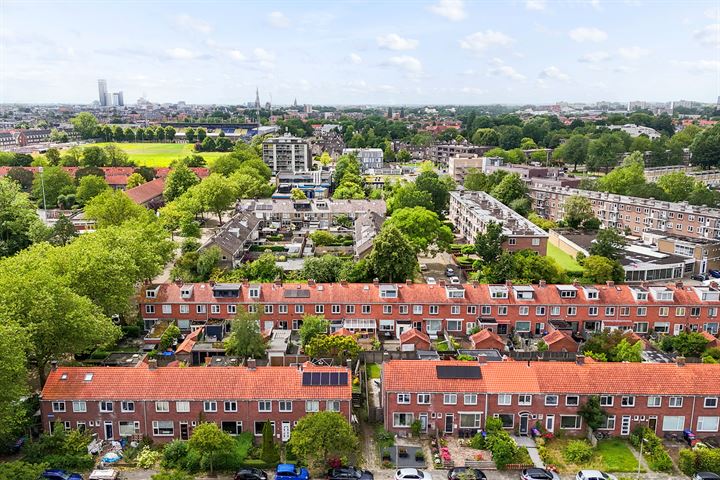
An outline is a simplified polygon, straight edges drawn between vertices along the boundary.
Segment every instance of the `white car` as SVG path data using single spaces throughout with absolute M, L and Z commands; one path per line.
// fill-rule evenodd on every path
M 450 278 L 450 283 L 453 285 L 459 285 L 461 282 L 458 276 L 454 276 Z
M 412 468 L 401 468 L 396 471 L 394 478 L 396 480 L 432 480 L 431 474 L 423 470 Z
M 617 480 L 617 478 L 613 475 L 602 472 L 598 470 L 582 470 L 576 474 L 576 480 Z
M 427 284 L 434 285 L 438 283 L 434 277 L 427 277 L 426 282 Z

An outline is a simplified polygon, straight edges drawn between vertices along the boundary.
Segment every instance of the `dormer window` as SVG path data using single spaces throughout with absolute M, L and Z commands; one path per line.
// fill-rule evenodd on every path
M 561 298 L 576 298 L 577 294 L 577 288 L 571 285 L 559 285 L 558 284 L 557 289 Z
M 514 295 L 517 300 L 532 300 L 534 296 L 534 290 L 532 286 L 527 285 L 523 286 L 513 286 Z
M 446 291 L 447 297 L 448 299 L 457 298 L 465 298 L 465 290 L 462 288 L 460 288 L 446 287 Z
M 673 301 L 673 291 L 665 287 L 650 287 L 650 291 L 655 301 Z
M 152 287 L 148 287 L 145 292 L 146 294 L 146 298 L 156 298 L 160 287 L 159 285 Z
M 585 288 L 584 289 L 585 295 L 588 300 L 597 300 L 599 297 L 599 293 L 597 289 L 595 288 L 587 287 Z
M 380 298 L 398 298 L 398 290 L 396 286 L 392 285 L 381 285 L 379 291 L 380 289 Z
M 249 297 L 255 299 L 261 298 L 260 297 L 261 287 L 259 286 L 251 286 L 249 289 Z
M 508 291 L 506 287 L 502 286 L 491 286 L 489 287 L 490 291 L 490 295 L 492 299 L 507 299 L 508 297 Z
M 181 298 L 185 299 L 189 299 L 192 297 L 193 287 L 192 285 L 188 286 L 185 286 L 181 288 Z

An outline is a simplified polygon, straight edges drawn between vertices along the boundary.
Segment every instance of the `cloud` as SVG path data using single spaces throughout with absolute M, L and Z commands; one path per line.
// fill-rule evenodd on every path
M 263 69 L 268 70 L 275 68 L 275 54 L 272 52 L 259 47 L 253 50 L 253 55 L 255 59 L 259 62 L 259 67 Z
M 607 39 L 607 33 L 604 31 L 594 27 L 579 27 L 570 31 L 569 35 L 572 40 L 576 42 L 601 42 Z
M 230 50 L 227 52 L 229 57 L 235 60 L 242 61 L 246 60 L 246 56 L 241 52 L 238 50 Z
M 515 41 L 510 37 L 501 32 L 490 30 L 473 33 L 465 37 L 464 39 L 460 41 L 460 46 L 464 49 L 471 50 L 477 52 L 481 52 L 491 46 L 508 46 Z
M 279 11 L 272 11 L 268 16 L 268 21 L 273 27 L 280 28 L 286 28 L 290 26 L 290 21 L 285 15 L 285 14 Z
M 166 55 L 172 59 L 183 60 L 187 60 L 194 59 L 198 57 L 195 53 L 187 49 L 179 47 L 169 49 L 165 50 Z
M 696 40 L 701 44 L 705 46 L 716 47 L 720 46 L 720 23 L 714 23 L 716 24 L 711 24 L 699 30 L 695 31 L 693 35 Z
M 349 56 L 351 63 L 356 64 L 356 65 L 362 63 L 362 57 L 359 55 L 355 53 L 351 53 Z
M 539 75 L 539 78 L 544 79 L 549 79 L 561 81 L 565 82 L 571 79 L 570 77 L 555 66 L 551 66 L 542 70 Z
M 526 0 L 525 5 L 526 9 L 533 11 L 538 11 L 545 10 L 546 6 L 546 0 Z
M 193 30 L 200 33 L 207 34 L 212 31 L 212 26 L 208 23 L 204 21 L 187 14 L 182 14 L 176 15 L 175 20 L 176 24 L 181 27 Z
M 422 71 L 422 65 L 421 61 L 416 58 L 412 56 L 406 55 L 402 55 L 389 58 L 385 63 L 387 65 L 395 66 L 403 70 L 408 74 L 414 76 L 420 74 Z
M 507 78 L 518 81 L 526 80 L 526 77 L 518 72 L 512 67 L 508 65 L 504 64 L 504 62 L 498 58 L 494 58 L 491 62 L 494 66 L 489 69 L 487 73 L 492 76 L 499 76 Z
M 682 61 L 672 62 L 676 65 L 689 71 L 696 73 L 704 74 L 709 73 L 716 74 L 720 74 L 720 61 L 716 60 L 698 60 L 694 61 Z
M 466 18 L 467 15 L 464 9 L 464 4 L 463 0 L 441 0 L 436 4 L 427 7 L 431 12 L 444 17 L 452 21 L 460 21 Z
M 482 95 L 487 93 L 487 91 L 476 87 L 469 87 L 465 86 L 467 87 L 462 87 L 460 91 L 463 93 L 475 95 Z
M 404 38 L 395 33 L 391 33 L 386 35 L 376 37 L 377 44 L 382 48 L 399 51 L 404 50 L 412 50 L 416 48 L 418 44 L 418 41 L 413 39 Z
M 720 21 L 720 8 L 710 8 L 706 10 L 705 9 L 704 16 L 708 18 L 715 21 Z
M 578 59 L 579 62 L 584 63 L 598 63 L 609 60 L 611 57 L 609 53 L 604 51 L 595 51 L 597 52 L 592 52 L 585 54 Z
M 641 58 L 650 54 L 650 50 L 648 49 L 637 46 L 633 46 L 631 47 L 623 47 L 618 50 L 618 53 L 624 58 L 634 60 Z

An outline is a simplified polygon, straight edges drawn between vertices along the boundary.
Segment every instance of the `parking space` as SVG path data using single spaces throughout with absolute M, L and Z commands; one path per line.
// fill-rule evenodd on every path
M 466 278 L 463 272 L 455 263 L 451 255 L 447 253 L 440 253 L 434 257 L 425 257 L 419 256 L 418 260 L 421 266 L 421 272 L 423 279 L 426 283 L 438 282 L 443 279 L 450 284 L 450 278 L 446 274 L 446 270 L 450 267 L 453 271 L 453 276 L 457 276 L 460 283 L 466 283 Z

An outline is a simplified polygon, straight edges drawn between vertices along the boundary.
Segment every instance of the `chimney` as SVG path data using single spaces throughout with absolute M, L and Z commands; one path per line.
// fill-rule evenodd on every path
M 307 281 L 307 285 L 310 287 L 314 287 L 316 284 L 315 280 L 313 279 L 308 279 Z
M 156 370 L 158 366 L 157 361 L 157 359 L 153 358 L 152 358 L 148 360 L 148 369 L 151 370 Z
M 681 280 L 677 280 L 675 283 L 675 287 L 678 289 L 683 289 L 683 281 Z
M 576 364 L 579 365 L 584 365 L 585 363 L 585 356 L 581 354 L 578 354 L 576 357 Z
M 52 362 L 51 360 L 51 369 L 52 371 L 56 371 L 58 367 L 58 362 L 57 360 L 53 360 Z
M 473 288 L 477 288 L 479 286 L 479 282 L 477 280 L 473 280 L 472 283 Z
M 379 284 L 379 280 L 376 276 L 373 280 L 373 285 L 378 286 Z
M 486 356 L 481 354 L 482 355 L 477 355 L 477 359 L 479 364 L 486 364 L 487 362 L 487 358 Z
M 346 365 L 349 371 L 352 372 L 353 368 L 352 367 L 353 363 L 352 359 L 347 359 L 346 361 Z
M 677 366 L 681 367 L 685 366 L 686 362 L 686 358 L 683 356 L 679 356 L 677 357 L 676 358 L 676 362 Z
M 718 284 L 716 281 L 711 281 L 709 285 L 711 289 L 717 289 L 719 285 Z
M 648 286 L 649 285 L 648 282 L 644 281 L 640 283 L 641 288 L 642 288 L 646 289 Z
M 413 283 L 412 279 L 407 278 L 405 282 L 408 286 L 413 284 Z
M 282 284 L 282 279 L 279 277 L 277 277 L 274 282 L 275 286 L 280 287 L 281 287 L 283 283 Z
M 573 282 L 572 285 L 577 288 L 578 287 L 580 287 L 580 283 L 578 279 L 576 277 L 574 280 L 573 278 Z
M 511 280 L 506 280 L 505 285 L 509 288 L 513 286 L 511 285 L 513 285 Z
M 211 280 L 207 283 L 211 286 L 209 287 L 213 287 L 215 284 L 215 282 Z
M 538 284 L 541 288 L 546 286 L 546 280 L 542 279 L 540 281 L 539 279 L 539 284 Z
M 342 285 L 340 286 L 346 287 L 348 286 L 348 282 L 345 280 L 341 280 L 340 284 Z
M 615 281 L 610 280 L 606 281 L 606 285 L 609 287 L 614 287 L 615 283 L 613 282 Z
M 242 279 L 242 285 L 246 287 L 250 286 L 249 285 L 249 280 L 247 278 L 243 278 L 245 279 Z
M 182 279 L 179 279 L 179 278 L 175 280 L 175 284 L 179 287 L 182 287 L 183 283 Z
M 248 358 L 247 361 L 247 368 L 250 370 L 255 370 L 256 368 L 256 360 L 253 358 Z

